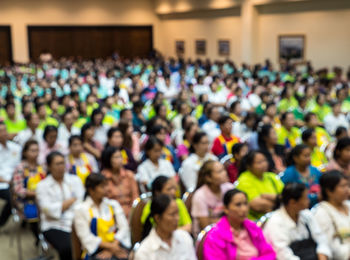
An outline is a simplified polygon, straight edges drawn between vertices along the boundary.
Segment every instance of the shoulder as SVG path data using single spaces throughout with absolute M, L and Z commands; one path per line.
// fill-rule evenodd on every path
M 192 245 L 193 241 L 192 238 L 188 232 L 180 229 L 178 229 L 174 231 L 173 236 L 177 239 L 181 241 Z

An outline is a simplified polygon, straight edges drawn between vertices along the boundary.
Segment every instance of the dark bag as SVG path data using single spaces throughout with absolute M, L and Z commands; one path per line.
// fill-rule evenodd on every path
M 301 260 L 318 260 L 317 252 L 316 251 L 317 245 L 315 241 L 314 241 L 312 237 L 311 232 L 307 224 L 305 224 L 308 232 L 309 237 L 306 239 L 301 240 L 297 241 L 291 243 L 289 247 L 291 248 L 294 254 L 294 255 L 298 256 Z

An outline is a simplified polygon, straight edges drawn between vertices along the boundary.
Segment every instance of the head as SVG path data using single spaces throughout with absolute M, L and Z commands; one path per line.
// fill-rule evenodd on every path
M 222 133 L 227 136 L 230 136 L 232 131 L 232 126 L 233 120 L 228 116 L 224 115 L 220 117 L 218 122 Z
M 147 158 L 151 160 L 152 162 L 156 162 L 161 158 L 162 154 L 162 149 L 164 145 L 164 143 L 155 137 L 154 136 L 150 136 L 145 145 L 145 151 Z
M 349 180 L 339 171 L 335 170 L 331 170 L 326 172 L 322 174 L 320 178 L 320 182 L 322 197 L 323 200 L 339 204 L 343 202 L 349 198 L 350 193 L 349 184 Z
M 195 153 L 201 157 L 204 157 L 207 152 L 208 154 L 209 150 L 209 140 L 207 135 L 203 132 L 198 132 L 193 136 L 192 141 L 191 151 Z
M 220 117 L 220 113 L 218 107 L 210 107 L 208 110 L 208 115 L 209 119 L 214 120 L 212 121 L 218 122 L 218 121 Z
M 230 190 L 225 193 L 223 201 L 224 205 L 224 212 L 229 220 L 231 224 L 232 222 L 241 224 L 247 217 L 248 216 L 249 208 L 247 196 L 245 193 L 237 189 L 232 189 L 234 190 Z
M 346 162 L 347 164 L 350 160 L 350 138 L 348 137 L 339 139 L 334 150 L 333 157 L 336 161 L 340 161 L 344 163 Z
M 84 124 L 81 130 L 81 138 L 83 142 L 87 141 L 91 141 L 95 133 L 95 128 L 91 122 L 87 122 L 89 123 Z
M 175 179 L 164 176 L 159 176 L 153 180 L 152 185 L 152 196 L 155 197 L 161 194 L 163 194 L 167 195 L 171 198 L 175 199 L 176 198 L 177 184 Z
M 258 134 L 258 142 L 260 147 L 273 146 L 277 144 L 277 135 L 275 129 L 269 124 L 265 124 L 259 129 Z
M 120 170 L 123 166 L 123 159 L 121 150 L 119 148 L 111 146 L 109 146 L 103 151 L 102 156 L 102 168 L 106 169 L 115 170 Z
M 32 139 L 29 139 L 24 145 L 22 152 L 22 160 L 25 160 L 33 162 L 37 162 L 38 157 L 39 153 L 39 146 L 37 141 Z
M 241 106 L 240 101 L 236 100 L 238 101 L 233 102 L 230 107 L 230 112 L 238 116 L 241 116 L 242 110 Z
M 303 143 L 309 147 L 310 147 L 311 150 L 316 147 L 317 147 L 317 139 L 316 134 L 314 129 L 310 128 L 308 129 L 306 129 L 302 134 L 302 139 Z
M 120 148 L 123 146 L 124 138 L 121 129 L 117 127 L 113 127 L 109 129 L 107 133 L 107 142 L 108 146 L 116 147 Z
M 127 121 L 132 121 L 133 117 L 132 110 L 130 109 L 124 109 L 120 111 L 120 119 L 125 119 Z
M 211 186 L 219 186 L 224 183 L 228 181 L 227 173 L 225 168 L 224 165 L 217 161 L 209 160 L 203 164 L 198 173 L 197 189 L 206 184 L 206 185 Z
M 192 140 L 194 135 L 198 132 L 198 125 L 196 123 L 192 122 L 186 126 L 184 135 L 184 139 L 189 140 L 187 141 L 191 141 Z
M 304 118 L 305 124 L 306 122 L 307 127 L 312 128 L 316 128 L 314 127 L 318 126 L 318 121 L 317 117 L 315 113 L 310 112 L 306 114 Z
M 53 147 L 55 145 L 57 138 L 57 136 L 58 132 L 57 127 L 51 125 L 47 125 L 44 130 L 43 137 L 45 141 L 49 147 Z
M 72 110 L 69 110 L 65 112 L 62 117 L 62 120 L 65 126 L 68 128 L 72 127 L 72 126 L 74 122 L 74 116 Z
M 232 150 L 232 154 L 236 162 L 241 162 L 243 158 L 247 155 L 249 150 L 248 145 L 249 144 L 243 143 L 237 143 L 233 145 Z
M 289 130 L 290 129 L 295 125 L 295 118 L 293 114 L 294 113 L 288 112 L 284 112 L 281 116 L 281 122 L 284 127 Z
M 240 172 L 242 172 L 246 170 L 248 170 L 252 173 L 259 178 L 262 178 L 263 174 L 268 171 L 268 162 L 265 156 L 262 152 L 255 150 L 251 150 L 253 151 L 249 151 L 247 155 L 242 160 Z
M 93 111 L 91 115 L 91 121 L 94 126 L 101 126 L 102 124 L 103 119 L 104 115 L 101 109 L 99 108 L 98 108 L 94 110 Z
M 308 191 L 305 185 L 306 184 L 298 183 L 289 183 L 287 184 L 286 184 L 282 192 L 281 197 L 282 202 L 285 207 L 293 210 L 297 213 L 301 212 L 300 211 L 308 208 L 310 202 L 308 196 Z
M 25 118 L 26 120 L 27 125 L 29 128 L 36 129 L 39 125 L 40 121 L 39 116 L 35 113 L 30 113 L 28 114 L 27 114 Z
M 334 102 L 331 104 L 333 114 L 337 116 L 338 115 L 341 113 L 341 103 L 338 101 Z
M 16 113 L 15 104 L 11 102 L 10 104 L 9 102 L 5 105 L 5 109 L 8 117 L 10 118 L 14 118 Z
M 83 144 L 80 136 L 76 135 L 72 135 L 69 139 L 69 146 L 70 154 L 74 156 L 72 157 L 79 157 L 81 153 L 82 153 L 84 149 L 83 148 Z
M 266 107 L 265 114 L 270 117 L 272 118 L 275 117 L 276 113 L 277 115 L 277 108 L 275 103 L 273 102 L 271 102 L 267 104 Z
M 311 150 L 307 145 L 303 144 L 299 144 L 292 149 L 288 155 L 287 160 L 287 164 L 288 166 L 293 165 L 297 167 L 301 167 L 301 168 L 309 166 L 311 162 Z
M 49 154 L 46 159 L 48 170 L 48 171 L 52 176 L 55 180 L 63 180 L 66 168 L 65 167 L 65 160 L 64 156 L 60 152 L 54 151 Z
M 336 129 L 335 134 L 335 136 L 337 140 L 339 140 L 343 138 L 348 137 L 348 133 L 346 128 L 342 126 L 340 126 Z
M 106 184 L 107 186 L 107 180 L 105 176 L 99 173 L 92 173 L 86 178 L 85 185 L 86 191 L 89 196 L 95 201 L 102 201 L 103 198 L 106 197 L 107 193 Z
M 156 125 L 152 127 L 150 131 L 150 134 L 154 136 L 158 139 L 164 143 L 166 142 L 167 134 L 166 128 L 161 125 Z

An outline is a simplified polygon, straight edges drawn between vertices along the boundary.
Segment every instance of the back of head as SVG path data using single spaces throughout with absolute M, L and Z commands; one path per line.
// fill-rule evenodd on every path
M 156 197 L 156 195 L 160 194 L 164 186 L 167 182 L 169 179 L 170 178 L 162 175 L 155 178 L 152 183 L 152 197 Z
M 328 201 L 329 199 L 328 192 L 333 192 L 338 184 L 339 184 L 341 180 L 346 178 L 340 171 L 336 170 L 331 170 L 322 174 L 319 181 L 320 182 L 322 198 L 323 200 Z
M 290 200 L 293 200 L 298 201 L 302 196 L 304 192 L 307 188 L 306 188 L 305 184 L 301 183 L 289 183 L 287 184 L 286 184 L 282 192 L 281 197 L 282 202 L 284 206 L 287 206 L 289 204 Z

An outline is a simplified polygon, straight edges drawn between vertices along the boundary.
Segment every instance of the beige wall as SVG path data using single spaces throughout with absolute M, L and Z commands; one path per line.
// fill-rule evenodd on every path
M 153 0 L 105 0 L 101 1 L 91 0 L 51 0 L 47 1 L 41 0 L 2 0 L 0 6 L 0 25 L 11 25 L 12 33 L 13 55 L 14 60 L 18 62 L 25 62 L 29 60 L 28 53 L 27 25 L 153 25 L 154 45 L 156 47 L 161 45 L 158 20 L 154 12 Z

